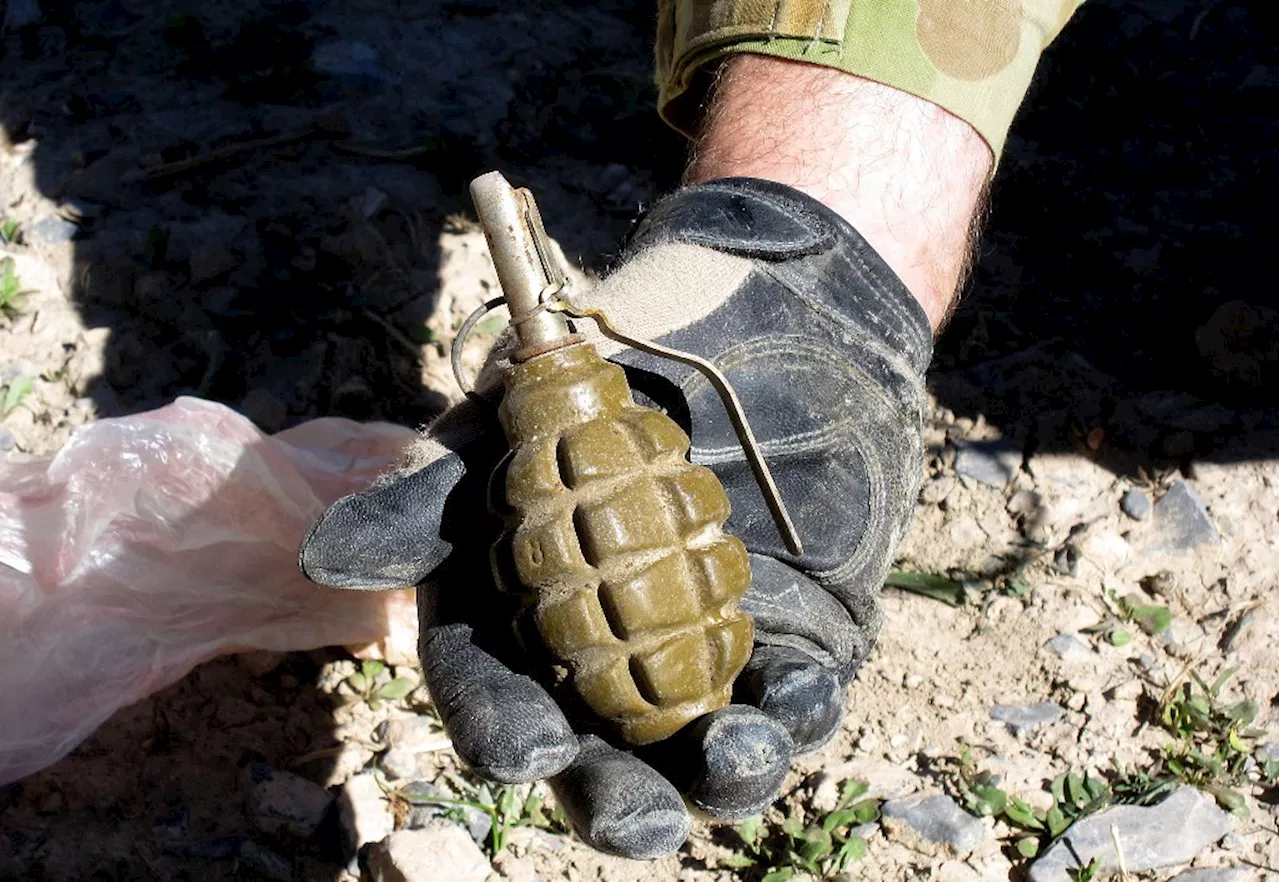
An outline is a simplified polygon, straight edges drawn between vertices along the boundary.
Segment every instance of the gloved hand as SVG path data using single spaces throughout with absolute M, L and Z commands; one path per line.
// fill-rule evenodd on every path
M 494 589 L 487 551 L 500 526 L 485 509 L 489 474 L 506 449 L 495 415 L 469 402 L 441 417 L 404 470 L 330 506 L 301 544 L 300 565 L 309 579 L 338 588 L 380 589 L 419 584 L 420 650 L 427 684 L 459 756 L 482 776 L 510 783 L 547 778 L 578 833 L 596 848 L 630 857 L 655 857 L 680 847 L 690 827 L 683 799 L 715 818 L 739 818 L 758 813 L 774 799 L 793 755 L 819 747 L 837 731 L 844 711 L 846 686 L 870 650 L 881 622 L 876 597 L 913 507 L 922 461 L 923 375 L 933 348 L 930 328 L 922 309 L 888 267 L 847 223 L 816 201 L 788 187 L 756 179 L 725 179 L 683 189 L 655 206 L 637 226 L 619 269 L 574 303 L 603 309 L 623 332 L 707 357 L 727 375 L 741 399 L 806 549 L 802 557 L 787 554 L 718 398 L 706 380 L 686 366 L 596 340 L 601 352 L 626 367 L 638 401 L 663 409 L 690 432 L 693 459 L 717 472 L 734 507 L 727 526 L 751 551 L 752 585 L 742 604 L 756 622 L 755 652 L 735 685 L 735 703 L 695 722 L 665 741 L 629 753 L 590 733 L 590 720 L 569 720 L 512 638 L 513 602 Z

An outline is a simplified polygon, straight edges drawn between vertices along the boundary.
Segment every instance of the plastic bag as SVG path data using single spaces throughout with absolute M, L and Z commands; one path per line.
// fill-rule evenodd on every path
M 103 420 L 80 429 L 55 456 L 12 456 L 0 460 L 0 785 L 32 773 L 65 755 L 117 710 L 179 680 L 195 666 L 218 655 L 253 649 L 284 651 L 393 640 L 411 648 L 416 637 L 413 591 L 354 592 L 320 588 L 302 577 L 296 566 L 297 547 L 308 526 L 331 500 L 368 485 L 376 475 L 394 466 L 415 433 L 397 426 L 323 418 L 268 437 L 231 409 L 198 399 L 182 398 L 162 409 L 125 418 Z

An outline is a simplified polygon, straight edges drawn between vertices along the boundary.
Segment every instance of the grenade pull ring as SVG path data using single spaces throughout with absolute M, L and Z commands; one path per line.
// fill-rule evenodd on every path
M 518 363 L 562 347 L 582 342 L 583 337 L 571 330 L 563 315 L 593 320 L 605 336 L 648 354 L 686 364 L 701 373 L 720 398 L 778 531 L 789 552 L 797 557 L 803 553 L 802 543 L 740 401 L 727 378 L 715 365 L 699 356 L 628 335 L 616 328 L 601 309 L 576 307 L 564 296 L 567 283 L 551 248 L 536 205 L 528 189 L 514 189 L 496 170 L 475 179 L 470 187 L 504 294 L 481 305 L 465 320 L 451 346 L 451 363 L 457 383 L 470 396 L 471 385 L 464 379 L 461 360 L 464 342 L 476 323 L 496 307 L 507 304 L 520 347 L 511 359 Z

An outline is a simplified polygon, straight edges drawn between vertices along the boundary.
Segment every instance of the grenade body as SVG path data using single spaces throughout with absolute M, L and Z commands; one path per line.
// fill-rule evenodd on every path
M 635 404 L 622 369 L 602 359 L 590 344 L 578 342 L 512 365 L 499 415 L 512 450 L 506 469 L 507 530 L 495 548 L 495 573 L 507 588 L 523 594 L 542 642 L 569 672 L 574 690 L 597 715 L 611 722 L 625 741 L 638 745 L 661 740 L 699 716 L 729 703 L 733 682 L 751 654 L 754 622 L 737 605 L 750 583 L 749 556 L 740 540 L 721 531 L 730 511 L 728 499 L 714 473 L 685 459 L 691 442 L 668 416 Z

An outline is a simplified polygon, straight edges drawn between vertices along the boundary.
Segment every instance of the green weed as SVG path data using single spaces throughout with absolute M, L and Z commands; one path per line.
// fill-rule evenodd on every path
M 0 263 L 0 314 L 13 317 L 21 313 L 25 307 L 27 297 L 35 291 L 23 288 L 15 270 L 14 258 L 4 258 Z
M 33 390 L 33 382 L 31 377 L 20 374 L 4 384 L 0 384 L 0 415 L 7 414 L 19 405 Z
M 770 829 L 760 817 L 749 819 L 739 826 L 738 834 L 744 849 L 720 860 L 721 865 L 733 869 L 753 868 L 763 872 L 759 882 L 785 882 L 801 871 L 824 879 L 830 878 L 864 857 L 868 850 L 864 838 L 851 833 L 852 828 L 877 820 L 880 816 L 879 801 L 865 797 L 869 785 L 858 781 L 847 781 L 843 786 L 835 809 L 825 814 L 791 815 L 776 828 Z
M 1030 577 L 1030 569 L 1046 553 L 1043 547 L 1028 543 L 1026 547 L 1029 551 L 1002 555 L 1006 567 L 992 575 L 984 575 L 959 568 L 948 570 L 945 574 L 903 570 L 895 570 L 886 577 L 885 586 L 918 594 L 954 607 L 960 607 L 969 604 L 981 604 L 997 595 L 1019 598 L 1029 595 L 1033 587 Z
M 1070 772 L 1059 775 L 1049 785 L 1053 805 L 1046 809 L 1035 809 L 1026 800 L 1006 792 L 991 773 L 979 770 L 973 760 L 969 748 L 966 744 L 955 764 L 955 777 L 953 782 L 962 806 L 975 816 L 990 816 L 1003 821 L 1014 833 L 1012 844 L 1017 855 L 1030 860 L 1043 852 L 1076 821 L 1114 803 L 1115 796 L 1107 781 L 1095 777 L 1086 772 L 1082 775 Z
M 1168 629 L 1172 621 L 1172 615 L 1168 608 L 1160 605 L 1148 603 L 1142 595 L 1134 593 L 1119 597 L 1114 590 L 1108 590 L 1103 599 L 1108 608 L 1108 615 L 1100 622 L 1083 630 L 1084 633 L 1101 637 L 1117 648 L 1133 641 L 1133 630 L 1126 625 L 1135 625 L 1148 635 L 1155 636 Z
M 1263 730 L 1250 728 L 1259 711 L 1256 702 L 1246 699 L 1224 706 L 1219 698 L 1222 689 L 1238 669 L 1230 668 L 1220 674 L 1212 683 L 1207 683 L 1194 669 L 1189 672 L 1190 679 L 1177 685 L 1167 692 L 1160 706 L 1160 725 L 1177 740 L 1163 748 L 1163 768 L 1180 781 L 1210 793 L 1224 809 L 1241 816 L 1248 815 L 1245 798 L 1236 788 L 1246 784 L 1250 757 L 1257 750 L 1253 742 L 1264 734 Z M 1261 783 L 1265 786 L 1276 777 L 1275 761 L 1267 768 L 1265 758 L 1260 767 Z
M 954 607 L 959 607 L 965 604 L 968 593 L 964 582 L 947 576 L 922 572 L 894 571 L 887 576 L 885 582 L 886 587 L 896 588 L 927 597 Z
M 1078 869 L 1068 869 L 1068 872 L 1076 882 L 1094 882 L 1101 867 L 1100 859 L 1095 857 L 1090 860 L 1089 864 L 1082 868 Z
M 21 229 L 20 223 L 16 220 L 11 218 L 6 218 L 0 221 L 0 243 L 5 244 L 12 244 L 16 242 L 20 235 Z
M 345 680 L 358 697 L 375 710 L 382 700 L 394 700 L 402 698 L 412 692 L 416 685 L 415 681 L 405 678 L 395 678 L 381 684 L 376 682 L 385 669 L 385 663 L 379 660 L 363 660 L 360 669 Z
M 529 826 L 560 834 L 567 833 L 569 829 L 565 816 L 558 806 L 548 807 L 542 798 L 532 791 L 532 785 L 511 785 L 486 782 L 472 782 L 453 776 L 450 782 L 455 788 L 463 790 L 465 795 L 457 798 L 444 797 L 415 788 L 413 784 L 387 791 L 392 800 L 400 800 L 409 805 L 434 805 L 446 808 L 446 816 L 465 825 L 464 808 L 476 809 L 488 814 L 492 822 L 488 844 L 491 858 L 506 848 L 512 830 L 520 826 Z

